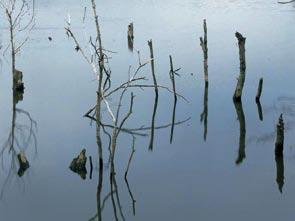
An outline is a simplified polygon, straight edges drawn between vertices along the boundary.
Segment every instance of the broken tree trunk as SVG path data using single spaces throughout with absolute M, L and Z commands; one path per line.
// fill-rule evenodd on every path
M 17 156 L 19 163 L 19 168 L 18 173 L 19 177 L 23 176 L 25 172 L 30 166 L 28 161 L 24 153 L 22 153 L 22 152 L 17 155 Z
M 133 23 L 130 23 L 128 26 L 128 38 L 134 39 L 134 32 Z
M 258 87 L 257 92 L 256 98 L 256 102 L 259 102 L 260 101 L 261 93 L 262 95 L 263 82 L 263 78 L 260 78 Z
M 130 51 L 133 51 L 134 39 L 134 34 L 133 23 L 130 23 L 128 26 L 127 36 L 128 42 L 128 47 Z
M 283 115 L 281 114 L 278 121 L 277 126 L 277 135 L 275 145 L 275 155 L 278 157 L 283 156 L 284 142 L 284 128 Z
M 206 19 L 203 20 L 204 37 L 205 38 L 201 37 L 200 38 L 200 44 L 202 48 L 203 52 L 204 62 L 203 60 L 204 66 L 204 76 L 205 82 L 208 82 L 208 54 L 207 37 L 207 28 Z
M 69 168 L 74 172 L 79 174 L 83 180 L 84 178 L 85 180 L 87 172 L 86 165 L 87 159 L 86 155 L 86 151 L 84 148 L 77 157 L 73 159 L 71 163 Z
M 13 72 L 13 90 L 20 92 L 23 92 L 24 90 L 23 75 L 24 74 L 20 71 L 16 69 Z
M 236 32 L 235 35 L 238 40 L 239 50 L 240 68 L 240 73 L 234 95 L 233 97 L 234 101 L 241 101 L 242 93 L 244 85 L 246 72 L 246 65 L 245 50 L 245 46 L 246 38 L 242 36 L 243 35 L 238 32 Z

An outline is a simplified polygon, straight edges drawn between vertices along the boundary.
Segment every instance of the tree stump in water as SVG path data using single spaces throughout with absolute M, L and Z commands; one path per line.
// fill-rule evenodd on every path
M 134 34 L 133 23 L 130 23 L 128 26 L 127 36 L 128 40 L 128 47 L 130 51 L 133 51 L 134 39 Z
M 246 39 L 243 35 L 238 32 L 237 31 L 235 35 L 238 40 L 239 50 L 240 68 L 240 73 L 234 94 L 233 99 L 235 101 L 241 101 L 242 93 L 244 85 L 246 72 L 246 64 L 245 51 L 245 47 Z
M 74 172 L 79 174 L 80 175 L 82 179 L 86 179 L 87 170 L 86 167 L 87 158 L 86 155 L 86 151 L 84 148 L 77 157 L 73 159 L 71 163 L 69 168 Z
M 23 176 L 25 172 L 30 166 L 28 161 L 24 153 L 19 153 L 17 156 L 19 163 L 19 167 L 20 165 L 18 172 L 19 177 Z
M 24 90 L 23 75 L 24 74 L 20 71 L 16 69 L 13 72 L 13 90 L 20 92 L 23 92 Z

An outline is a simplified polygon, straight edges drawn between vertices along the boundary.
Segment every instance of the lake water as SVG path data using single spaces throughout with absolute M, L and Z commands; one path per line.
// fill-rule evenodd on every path
M 122 132 L 118 138 L 115 161 L 117 187 L 115 193 L 111 193 L 109 173 L 107 137 L 102 132 L 104 160 L 102 191 L 100 195 L 102 207 L 97 202 L 97 192 L 99 180 L 98 159 L 95 124 L 83 116 L 96 102 L 97 83 L 90 67 L 75 50 L 75 45 L 72 40 L 67 38 L 64 28 L 69 13 L 73 30 L 83 44 L 87 44 L 89 34 L 95 32 L 90 5 L 87 1 L 71 0 L 45 0 L 36 2 L 36 26 L 30 35 L 30 39 L 17 57 L 17 68 L 23 72 L 25 89 L 22 101 L 18 102 L 15 122 L 16 152 L 24 150 L 31 167 L 20 177 L 14 153 L 5 149 L 1 156 L 0 189 L 0 220 L 7 221 L 98 220 L 96 214 L 101 214 L 102 220 L 133 220 L 147 221 L 152 220 L 200 220 L 204 221 L 221 220 L 279 220 L 290 221 L 294 219 L 295 185 L 295 96 L 294 86 L 295 54 L 295 7 L 294 3 L 282 5 L 268 0 L 185 0 L 97 1 L 97 9 L 99 16 L 104 48 L 118 52 L 111 55 L 110 66 L 112 71 L 114 87 L 127 80 L 129 64 L 133 71 L 137 66 L 137 49 L 143 61 L 149 58 L 148 40 L 153 39 L 156 73 L 159 84 L 171 87 L 169 76 L 169 55 L 173 55 L 174 68 L 181 68 L 178 72 L 181 76 L 176 78 L 176 88 L 189 102 L 179 98 L 176 109 L 176 122 L 183 122 L 175 125 L 173 141 L 170 145 L 170 126 L 173 109 L 173 95 L 165 90 L 160 90 L 155 126 L 168 126 L 155 130 L 153 151 L 149 150 L 150 130 L 141 130 L 146 136 L 135 136 L 135 150 L 128 174 L 128 186 L 125 181 L 124 175 L 132 149 L 133 136 Z M 12 129 L 13 107 L 12 80 L 9 50 L 1 59 L 0 84 L 0 142 L 4 146 Z M 153 88 L 135 90 L 134 110 L 124 127 L 129 128 L 150 127 L 154 102 Z M 239 57 L 237 41 L 234 34 L 237 30 L 246 37 L 246 56 L 247 64 L 246 79 L 242 101 L 242 111 L 245 119 L 238 118 L 236 109 L 232 99 L 239 71 Z M 203 35 L 203 18 L 207 18 L 209 58 L 209 74 L 207 130 L 204 140 L 204 121 L 200 121 L 204 106 L 203 55 L 198 38 Z M 69 169 L 70 162 L 84 147 L 88 156 L 92 156 L 94 167 L 92 179 L 89 179 L 89 165 L 87 160 L 88 173 L 85 180 Z M 275 159 L 274 148 L 277 120 L 282 112 L 285 123 L 285 146 L 283 159 Z M 265 80 L 261 100 L 263 122 L 259 117 L 255 98 L 258 82 L 261 77 Z M 128 50 L 127 39 L 127 27 L 130 22 L 134 23 L 135 36 L 133 53 Z M 6 23 L 1 22 L 0 41 L 2 45 L 1 54 L 8 43 L 8 31 Z M 141 75 L 153 80 L 149 64 L 141 70 Z M 103 122 L 110 122 L 109 113 L 103 107 Z M 111 108 L 116 109 L 118 96 L 110 100 Z M 240 130 L 244 126 L 246 130 L 244 146 Z M 85 5 L 87 14 L 85 23 L 81 23 Z M 129 100 L 127 96 L 123 110 L 128 110 Z M 27 140 L 30 132 L 36 135 Z M 130 193 L 135 200 L 134 205 Z

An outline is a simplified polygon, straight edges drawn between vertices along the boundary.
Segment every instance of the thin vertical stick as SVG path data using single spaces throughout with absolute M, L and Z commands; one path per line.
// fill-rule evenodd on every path
M 175 72 L 173 66 L 173 62 L 172 57 L 173 56 L 169 55 L 170 65 L 170 70 L 169 74 L 171 81 L 173 90 L 174 98 L 174 103 L 173 108 L 172 119 L 170 135 L 170 143 L 172 143 L 173 139 L 174 130 L 175 122 L 176 109 L 177 101 L 176 86 L 175 81 Z
M 204 36 L 204 40 L 201 36 L 200 39 L 200 44 L 202 48 L 203 52 L 204 59 L 203 63 L 204 61 L 204 76 L 205 82 L 208 82 L 208 54 L 207 37 L 207 28 L 206 19 L 204 19 L 203 22 Z
M 246 65 L 245 50 L 245 46 L 246 38 L 245 38 L 238 32 L 237 31 L 235 35 L 238 40 L 239 50 L 240 68 L 240 73 L 235 91 L 234 95 L 233 97 L 234 101 L 241 101 L 242 93 L 244 85 L 246 73 Z

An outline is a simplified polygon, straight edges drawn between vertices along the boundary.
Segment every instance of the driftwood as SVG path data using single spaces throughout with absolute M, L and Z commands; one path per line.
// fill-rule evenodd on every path
M 86 165 L 87 159 L 86 155 L 86 151 L 84 148 L 77 157 L 73 159 L 71 163 L 69 168 L 74 172 L 79 174 L 83 180 L 84 178 L 85 180 L 87 172 Z
M 24 153 L 19 153 L 17 156 L 19 164 L 18 176 L 20 177 L 24 175 L 25 171 L 30 167 L 29 163 Z
M 245 50 L 245 46 L 246 38 L 242 36 L 243 35 L 238 32 L 237 31 L 235 35 L 238 40 L 239 50 L 240 68 L 240 76 L 239 74 L 237 85 L 233 97 L 234 101 L 241 101 L 242 93 L 244 85 L 246 72 L 246 65 Z
M 283 115 L 281 114 L 278 121 L 277 126 L 277 135 L 275 145 L 275 155 L 278 157 L 283 156 L 284 144 L 284 126 Z

